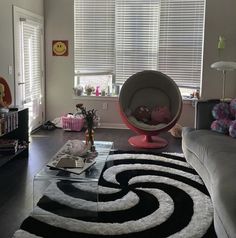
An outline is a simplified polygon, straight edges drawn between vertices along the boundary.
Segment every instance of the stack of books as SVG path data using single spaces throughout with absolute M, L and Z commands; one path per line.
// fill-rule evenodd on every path
M 0 113 L 0 136 L 10 132 L 18 128 L 18 112 L 16 111 L 17 112 Z
M 83 168 L 85 164 L 85 159 L 81 157 L 71 157 L 73 156 L 63 155 L 65 156 L 61 156 L 60 159 L 55 166 L 57 168 Z
M 17 152 L 18 148 L 18 140 L 12 139 L 0 139 L 0 154 L 13 154 Z

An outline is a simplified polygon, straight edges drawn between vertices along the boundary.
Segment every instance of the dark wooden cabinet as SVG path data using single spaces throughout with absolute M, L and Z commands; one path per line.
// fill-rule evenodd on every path
M 4 152 L 3 154 L 0 150 L 0 166 L 4 165 L 5 163 L 14 158 L 19 157 L 28 157 L 28 144 L 29 140 L 28 127 L 28 110 L 27 108 L 23 109 L 20 109 L 14 112 L 15 111 L 9 111 L 9 113 L 6 113 L 1 116 L 5 117 L 5 121 L 9 117 L 11 117 L 11 113 L 17 113 L 18 117 L 17 118 L 17 124 L 18 125 L 14 126 L 15 122 L 10 121 L 15 119 L 9 119 L 9 120 L 7 124 L 9 125 L 1 125 L 1 133 L 0 140 L 4 139 L 8 140 L 9 139 L 18 140 L 18 148 L 16 152 L 14 153 L 10 153 Z M 8 127 L 7 129 L 5 128 Z

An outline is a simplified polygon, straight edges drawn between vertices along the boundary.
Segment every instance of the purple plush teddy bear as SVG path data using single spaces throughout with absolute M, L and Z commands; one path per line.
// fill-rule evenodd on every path
M 213 107 L 212 114 L 215 120 L 212 122 L 211 127 L 212 130 L 224 134 L 228 134 L 232 137 L 236 138 L 236 119 L 235 121 L 236 115 L 236 99 L 232 99 L 230 103 L 222 102 L 218 104 L 217 104 Z
M 236 117 L 236 99 L 232 99 L 234 100 L 231 100 L 230 105 L 230 111 L 234 119 L 235 120 L 231 121 L 231 123 L 229 127 L 229 135 L 234 138 L 236 138 L 236 119 L 235 121 Z

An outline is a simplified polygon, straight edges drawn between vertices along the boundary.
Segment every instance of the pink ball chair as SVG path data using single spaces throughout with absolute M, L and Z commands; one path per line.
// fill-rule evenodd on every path
M 131 145 L 138 148 L 161 148 L 167 146 L 168 142 L 165 139 L 158 136 L 159 132 L 167 131 L 175 125 L 181 114 L 182 108 L 182 98 L 178 87 L 174 81 L 168 76 L 158 71 L 146 70 L 135 74 L 128 78 L 123 85 L 120 92 L 119 99 L 120 114 L 123 121 L 127 126 L 129 128 L 134 131 L 141 135 L 133 136 L 128 140 Z M 161 107 L 167 107 L 171 115 L 170 121 L 166 123 L 162 123 L 155 125 L 144 123 L 140 121 L 136 120 L 133 114 L 136 108 L 141 106 L 145 106 L 149 108 L 155 108 L 157 105 Z

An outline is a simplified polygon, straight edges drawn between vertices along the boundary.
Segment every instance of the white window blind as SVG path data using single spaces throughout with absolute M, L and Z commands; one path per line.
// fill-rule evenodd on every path
M 162 0 L 161 5 L 160 30 L 159 51 L 158 69 L 173 78 L 180 87 L 199 88 L 200 86 L 202 63 L 202 51 L 204 27 L 205 0 Z
M 41 94 L 42 71 L 41 68 L 41 37 L 42 31 L 40 25 L 29 20 L 21 20 L 22 34 L 22 47 L 23 65 L 22 69 L 23 73 L 24 83 L 24 103 L 30 102 L 34 99 L 40 98 Z
M 160 4 L 158 0 L 151 0 L 147 1 L 139 0 L 116 0 L 116 38 L 116 83 L 123 83 L 128 77 L 137 72 L 147 69 L 157 69 L 157 63 L 158 41 L 159 26 Z
M 114 0 L 74 0 L 74 34 L 75 46 L 74 50 L 75 64 L 75 73 L 77 74 L 81 73 L 112 72 L 114 71 L 115 59 L 114 53 L 115 49 L 114 43 L 115 31 L 115 4 Z
M 139 0 L 74 0 L 75 20 L 75 74 L 85 72 L 85 73 L 98 72 L 113 72 L 115 76 L 115 82 L 121 84 L 131 75 L 139 71 L 148 69 L 159 70 L 173 78 L 180 87 L 196 88 L 200 87 L 202 64 L 202 53 L 204 26 L 205 0 L 151 0 L 147 1 Z

